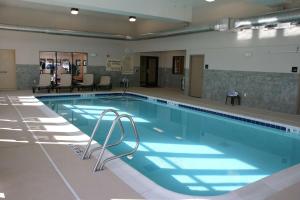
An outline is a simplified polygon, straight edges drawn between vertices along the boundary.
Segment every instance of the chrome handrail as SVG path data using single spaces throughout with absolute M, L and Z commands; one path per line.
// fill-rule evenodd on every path
M 123 86 L 123 91 L 122 96 L 126 93 L 129 85 L 129 80 L 127 78 L 123 78 L 122 80 Z
M 111 112 L 115 114 L 120 127 L 121 131 L 121 137 L 118 142 L 117 142 L 113 144 L 107 145 L 107 147 L 105 148 L 115 146 L 119 144 L 123 141 L 124 137 L 124 128 L 119 118 L 118 119 L 119 115 L 117 111 L 113 109 L 109 109 L 105 110 L 101 113 L 99 118 L 90 137 L 90 139 L 86 147 L 81 159 L 83 160 L 87 158 L 89 159 L 91 157 L 92 153 L 96 151 L 97 150 L 102 149 L 102 146 L 98 147 L 97 147 L 93 149 L 88 153 L 88 149 L 89 150 L 94 137 L 102 119 L 105 115 L 107 113 Z
M 139 137 L 135 123 L 133 119 L 130 115 L 124 114 L 117 116 L 113 122 L 108 134 L 102 147 L 103 147 L 100 153 L 97 161 L 94 168 L 94 172 L 101 170 L 103 170 L 105 164 L 110 161 L 115 159 L 130 155 L 134 154 L 137 150 L 139 146 L 140 141 Z M 135 136 L 136 142 L 136 144 L 133 150 L 127 153 L 122 154 L 114 156 L 112 156 L 103 160 L 100 166 L 99 165 L 101 161 L 105 151 L 108 146 L 107 144 L 115 128 L 116 123 L 120 121 L 122 119 L 120 118 L 125 118 L 129 119 L 130 122 L 132 127 L 133 127 L 133 131 Z

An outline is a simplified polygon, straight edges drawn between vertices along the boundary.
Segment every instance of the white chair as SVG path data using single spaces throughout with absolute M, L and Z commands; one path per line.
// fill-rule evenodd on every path
M 40 74 L 39 84 L 35 86 L 32 87 L 32 90 L 34 94 L 37 88 L 39 90 L 43 89 L 47 89 L 49 94 L 51 86 L 51 74 Z
M 68 89 L 69 87 L 71 93 L 73 89 L 72 84 L 72 75 L 70 74 L 61 74 L 60 80 L 60 84 L 57 86 L 56 87 L 56 92 L 60 91 L 60 89 L 64 89 L 64 88 Z
M 96 89 L 100 88 L 101 89 L 112 89 L 112 87 L 111 76 L 105 75 L 100 77 L 100 81 L 98 85 L 96 85 Z
M 78 83 L 78 90 L 81 88 L 88 88 L 90 87 L 92 91 L 94 88 L 94 74 L 84 74 L 83 78 L 83 82 L 82 83 Z
M 66 74 L 67 73 L 65 69 L 61 66 L 60 66 L 58 67 L 57 68 L 57 78 L 60 79 L 62 74 Z

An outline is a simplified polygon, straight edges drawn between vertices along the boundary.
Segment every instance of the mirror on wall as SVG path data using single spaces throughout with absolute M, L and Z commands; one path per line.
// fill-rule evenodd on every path
M 83 74 L 86 73 L 88 54 L 83 52 L 69 52 L 47 51 L 40 51 L 39 55 L 40 61 L 40 73 L 48 73 L 52 75 L 51 78 L 52 83 L 57 84 L 61 83 L 60 82 L 61 74 L 72 74 L 72 78 L 74 82 L 82 82 L 83 80 Z

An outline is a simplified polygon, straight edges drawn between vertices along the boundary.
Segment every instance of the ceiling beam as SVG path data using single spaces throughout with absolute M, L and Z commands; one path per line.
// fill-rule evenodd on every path
M 102 0 L 53 0 L 49 1 L 41 0 L 21 0 L 24 2 L 35 3 L 47 5 L 51 5 L 65 7 L 76 7 L 80 9 L 116 14 L 129 16 L 132 15 L 139 17 L 159 19 L 170 21 L 191 22 L 192 20 L 192 6 L 187 4 L 183 1 L 165 0 Z

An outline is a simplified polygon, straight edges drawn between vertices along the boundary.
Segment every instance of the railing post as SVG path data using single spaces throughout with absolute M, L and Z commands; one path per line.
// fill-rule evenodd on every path
M 89 148 L 90 150 L 90 146 L 96 133 L 102 119 L 105 115 L 105 114 L 110 112 L 114 113 L 117 118 L 119 115 L 117 111 L 113 109 L 109 109 L 105 110 L 101 113 L 99 118 L 94 128 L 87 145 L 81 159 L 83 160 L 90 157 L 93 152 L 93 149 L 89 155 L 88 152 Z M 121 130 L 121 137 L 117 143 L 109 145 L 108 147 L 113 146 L 115 146 L 121 143 L 124 138 L 124 128 L 120 120 L 118 120 L 119 125 Z
M 96 165 L 95 163 L 94 172 L 95 172 L 99 170 L 103 170 L 103 168 L 105 164 L 106 163 L 117 158 L 119 158 L 130 155 L 134 154 L 137 151 L 140 141 L 136 126 L 132 117 L 126 114 L 122 114 L 124 115 L 120 115 L 116 118 L 115 119 L 108 133 L 99 156 Z M 117 121 L 120 121 L 121 124 L 121 118 L 125 118 L 129 119 L 131 125 L 133 129 L 134 134 L 136 139 L 136 145 L 132 151 L 119 155 L 110 157 L 103 160 L 99 168 L 99 165 L 101 161 L 105 151 L 108 146 L 107 145 L 108 142 L 112 134 L 115 127 Z
M 113 122 L 112 126 L 111 127 L 103 145 L 98 159 L 96 163 L 94 168 L 94 172 L 98 171 L 98 166 L 100 162 L 101 161 L 103 156 L 106 149 L 107 144 L 112 134 L 117 121 L 118 119 L 119 121 L 120 117 L 119 115 Z

